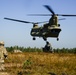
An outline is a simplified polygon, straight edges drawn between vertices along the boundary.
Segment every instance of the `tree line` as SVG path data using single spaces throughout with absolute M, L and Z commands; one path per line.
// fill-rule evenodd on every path
M 16 46 L 12 46 L 10 47 L 6 47 L 7 51 L 9 52 L 13 52 L 15 50 L 19 50 L 23 52 L 42 52 L 44 51 L 40 48 L 33 47 L 35 48 L 27 47 L 22 47 Z M 71 49 L 67 48 L 60 48 L 62 49 L 56 48 L 58 49 L 53 49 L 53 52 L 56 53 L 76 53 L 76 48 L 69 48 Z

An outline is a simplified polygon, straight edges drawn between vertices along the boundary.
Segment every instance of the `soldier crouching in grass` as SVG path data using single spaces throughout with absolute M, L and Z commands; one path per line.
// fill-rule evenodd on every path
M 5 70 L 4 65 L 4 59 L 7 58 L 7 54 L 8 56 L 6 48 L 4 46 L 4 42 L 2 40 L 0 43 L 0 71 L 1 71 Z

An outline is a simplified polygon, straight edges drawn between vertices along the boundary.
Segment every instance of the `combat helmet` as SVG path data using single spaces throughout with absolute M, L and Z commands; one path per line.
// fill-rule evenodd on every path
M 4 41 L 0 41 L 0 45 L 4 45 Z

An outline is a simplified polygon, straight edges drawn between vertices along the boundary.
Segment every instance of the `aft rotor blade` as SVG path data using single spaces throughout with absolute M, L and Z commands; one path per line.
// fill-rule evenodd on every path
M 65 16 L 70 17 L 76 17 L 76 15 L 68 14 L 55 14 L 58 16 L 64 16 L 67 17 Z
M 29 14 L 26 16 L 52 16 L 54 14 Z
M 52 16 L 52 14 L 28 14 L 28 16 Z M 76 17 L 76 15 L 72 15 L 60 14 L 56 14 L 54 15 L 60 16 L 71 17 Z
M 44 5 L 44 7 L 46 7 L 54 16 L 55 13 L 51 7 L 47 5 Z
M 33 22 L 24 21 L 15 19 L 8 18 L 4 18 L 4 19 L 14 21 L 25 23 L 32 23 L 33 25 Z

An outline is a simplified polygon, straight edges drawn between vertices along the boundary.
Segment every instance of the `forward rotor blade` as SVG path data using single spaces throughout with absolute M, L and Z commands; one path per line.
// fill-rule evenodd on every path
M 48 22 L 49 21 L 44 21 L 42 22 L 38 22 L 34 24 L 36 24 Z
M 8 18 L 4 18 L 4 19 L 14 21 L 25 23 L 32 23 L 33 25 L 33 22 L 24 21 L 15 19 Z
M 60 20 L 65 20 L 67 18 L 60 18 L 62 19 L 57 19 Z
M 5 18 L 3 19 L 14 21 L 25 23 L 37 24 L 47 22 L 49 21 L 39 22 L 33 22 L 25 21 L 14 19 L 9 18 Z
M 47 5 L 44 5 L 44 7 L 46 7 L 54 16 L 55 13 L 51 7 Z

